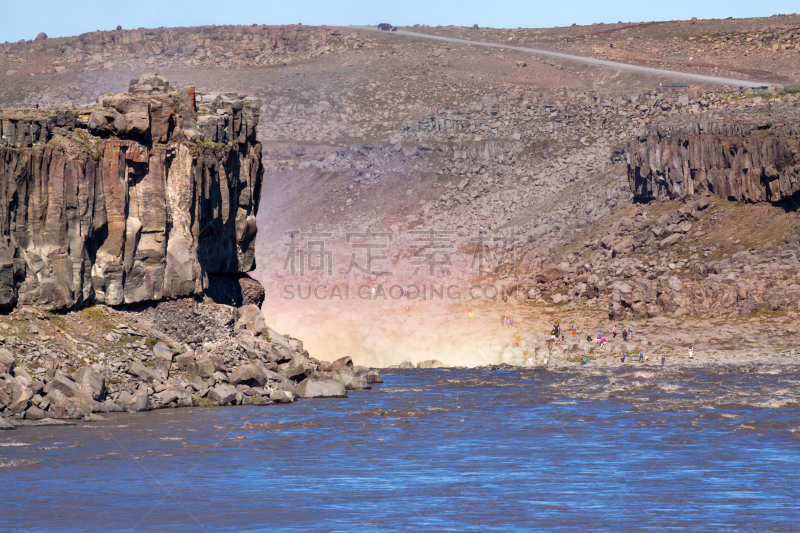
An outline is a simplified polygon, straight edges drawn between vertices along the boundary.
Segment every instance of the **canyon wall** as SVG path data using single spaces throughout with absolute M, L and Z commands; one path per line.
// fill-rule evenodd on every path
M 260 103 L 235 94 L 197 95 L 190 85 L 174 92 L 163 77 L 148 74 L 132 82 L 128 93 L 100 95 L 96 105 L 70 110 L 0 110 L 0 308 L 28 304 L 59 311 L 79 307 L 95 301 L 112 305 L 198 294 L 208 285 L 207 274 L 248 272 L 254 268 L 256 219 L 262 179 L 261 146 L 255 139 Z
M 680 198 L 709 192 L 726 199 L 747 202 L 779 202 L 800 193 L 800 128 L 794 120 L 772 120 L 766 118 L 757 122 L 693 122 L 681 124 L 658 123 L 641 129 L 637 139 L 631 140 L 624 149 L 631 191 L 641 200 L 660 198 Z

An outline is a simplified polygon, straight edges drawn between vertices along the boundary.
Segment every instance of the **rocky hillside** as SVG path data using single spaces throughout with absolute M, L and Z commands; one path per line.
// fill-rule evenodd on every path
M 500 45 L 527 46 L 616 61 L 671 70 L 736 78 L 745 76 L 765 82 L 799 86 L 800 80 L 800 14 L 744 19 L 671 20 L 639 23 L 630 22 L 549 28 L 519 28 L 513 29 L 446 26 L 431 27 L 416 25 L 409 30 L 458 38 L 494 42 Z
M 345 397 L 348 390 L 365 389 L 381 381 L 381 372 L 353 365 L 348 356 L 332 363 L 312 358 L 301 341 L 281 335 L 267 327 L 257 305 L 261 300 L 243 300 L 238 307 L 217 303 L 210 299 L 185 298 L 114 309 L 102 305 L 64 314 L 51 314 L 25 305 L 0 318 L 0 429 L 12 429 L 19 425 L 54 424 L 60 419 L 97 420 L 103 413 L 127 411 L 132 412 L 174 407 L 290 403 L 298 398 Z M 231 282 L 214 277 L 210 295 L 229 291 Z
M 449 364 L 499 362 L 495 355 L 527 349 L 545 353 L 550 317 L 608 331 L 612 320 L 708 324 L 708 320 L 797 321 L 797 285 L 796 138 L 798 61 L 794 17 L 517 29 L 418 27 L 416 31 L 494 42 L 496 47 L 480 48 L 346 28 L 313 27 L 225 27 L 116 31 L 8 45 L 2 68 L 16 71 L 0 81 L 1 101 L 82 103 L 97 91 L 125 91 L 130 78 L 154 69 L 203 93 L 248 94 L 261 100 L 257 129 L 264 169 L 253 275 L 265 284 L 267 321 L 303 339 L 310 352 L 334 360 L 346 352 L 358 361 L 381 366 L 406 359 L 392 347 L 407 346 L 413 362 L 439 358 Z M 540 58 L 504 48 L 506 42 L 704 74 L 771 80 L 780 86 L 775 92 L 697 85 L 676 92 L 658 86 L 669 79 L 573 62 Z M 412 285 L 506 287 L 514 297 L 426 304 L 408 299 Z M 331 286 L 366 284 L 377 296 L 402 287 L 403 301 L 390 299 L 374 313 L 329 302 Z M 310 285 L 327 285 L 328 295 L 303 307 L 297 301 Z M 481 322 L 479 339 L 462 322 L 468 306 Z M 198 133 L 217 119 L 215 113 L 198 112 Z M 652 336 L 650 349 L 676 349 L 669 339 Z M 514 329 L 500 331 L 502 314 L 516 317 Z M 364 265 L 367 253 L 381 258 L 369 269 Z M 458 346 L 451 360 L 445 346 Z M 289 285 L 295 300 L 283 300 Z M 379 324 L 385 341 L 374 339 Z

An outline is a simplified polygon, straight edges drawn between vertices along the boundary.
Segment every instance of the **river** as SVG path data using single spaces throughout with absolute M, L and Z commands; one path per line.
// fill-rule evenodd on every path
M 384 373 L 385 384 L 342 400 L 308 400 L 285 406 L 181 409 L 117 415 L 103 422 L 66 427 L 21 428 L 0 434 L 0 531 L 507 531 L 512 530 L 719 531 L 797 531 L 800 523 L 800 419 L 797 368 L 776 366 L 696 369 L 564 369 L 556 371 L 510 370 L 391 370 Z

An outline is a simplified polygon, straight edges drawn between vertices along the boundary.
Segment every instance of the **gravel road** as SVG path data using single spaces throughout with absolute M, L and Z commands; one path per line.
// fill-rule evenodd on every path
M 672 80 L 678 79 L 704 83 L 737 86 L 768 86 L 773 84 L 767 82 L 719 77 L 660 69 L 610 61 L 526 47 L 512 46 L 506 44 L 460 39 L 407 31 L 399 30 L 393 32 L 383 32 L 398 36 L 419 38 L 459 44 L 464 44 L 487 47 L 501 47 L 508 50 L 513 50 L 536 55 L 544 56 L 585 63 L 608 68 L 638 72 L 660 77 L 666 77 Z M 357 26 L 358 29 L 369 31 L 380 31 L 376 27 L 366 26 Z

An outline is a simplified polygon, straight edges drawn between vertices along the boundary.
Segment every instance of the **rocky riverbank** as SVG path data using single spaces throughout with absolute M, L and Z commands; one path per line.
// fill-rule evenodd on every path
M 372 384 L 382 382 L 380 371 L 354 365 L 349 356 L 330 362 L 317 360 L 305 350 L 301 341 L 278 333 L 268 327 L 253 295 L 252 279 L 224 279 L 210 285 L 219 293 L 218 284 L 243 286 L 240 307 L 215 302 L 211 297 L 178 299 L 116 308 L 100 305 L 63 314 L 54 314 L 25 306 L 0 317 L 3 344 L 0 348 L 0 428 L 11 429 L 19 425 L 38 425 L 60 419 L 96 419 L 99 413 L 135 411 L 194 406 L 268 405 L 294 402 L 298 398 L 323 398 L 346 397 L 349 390 L 369 389 Z

